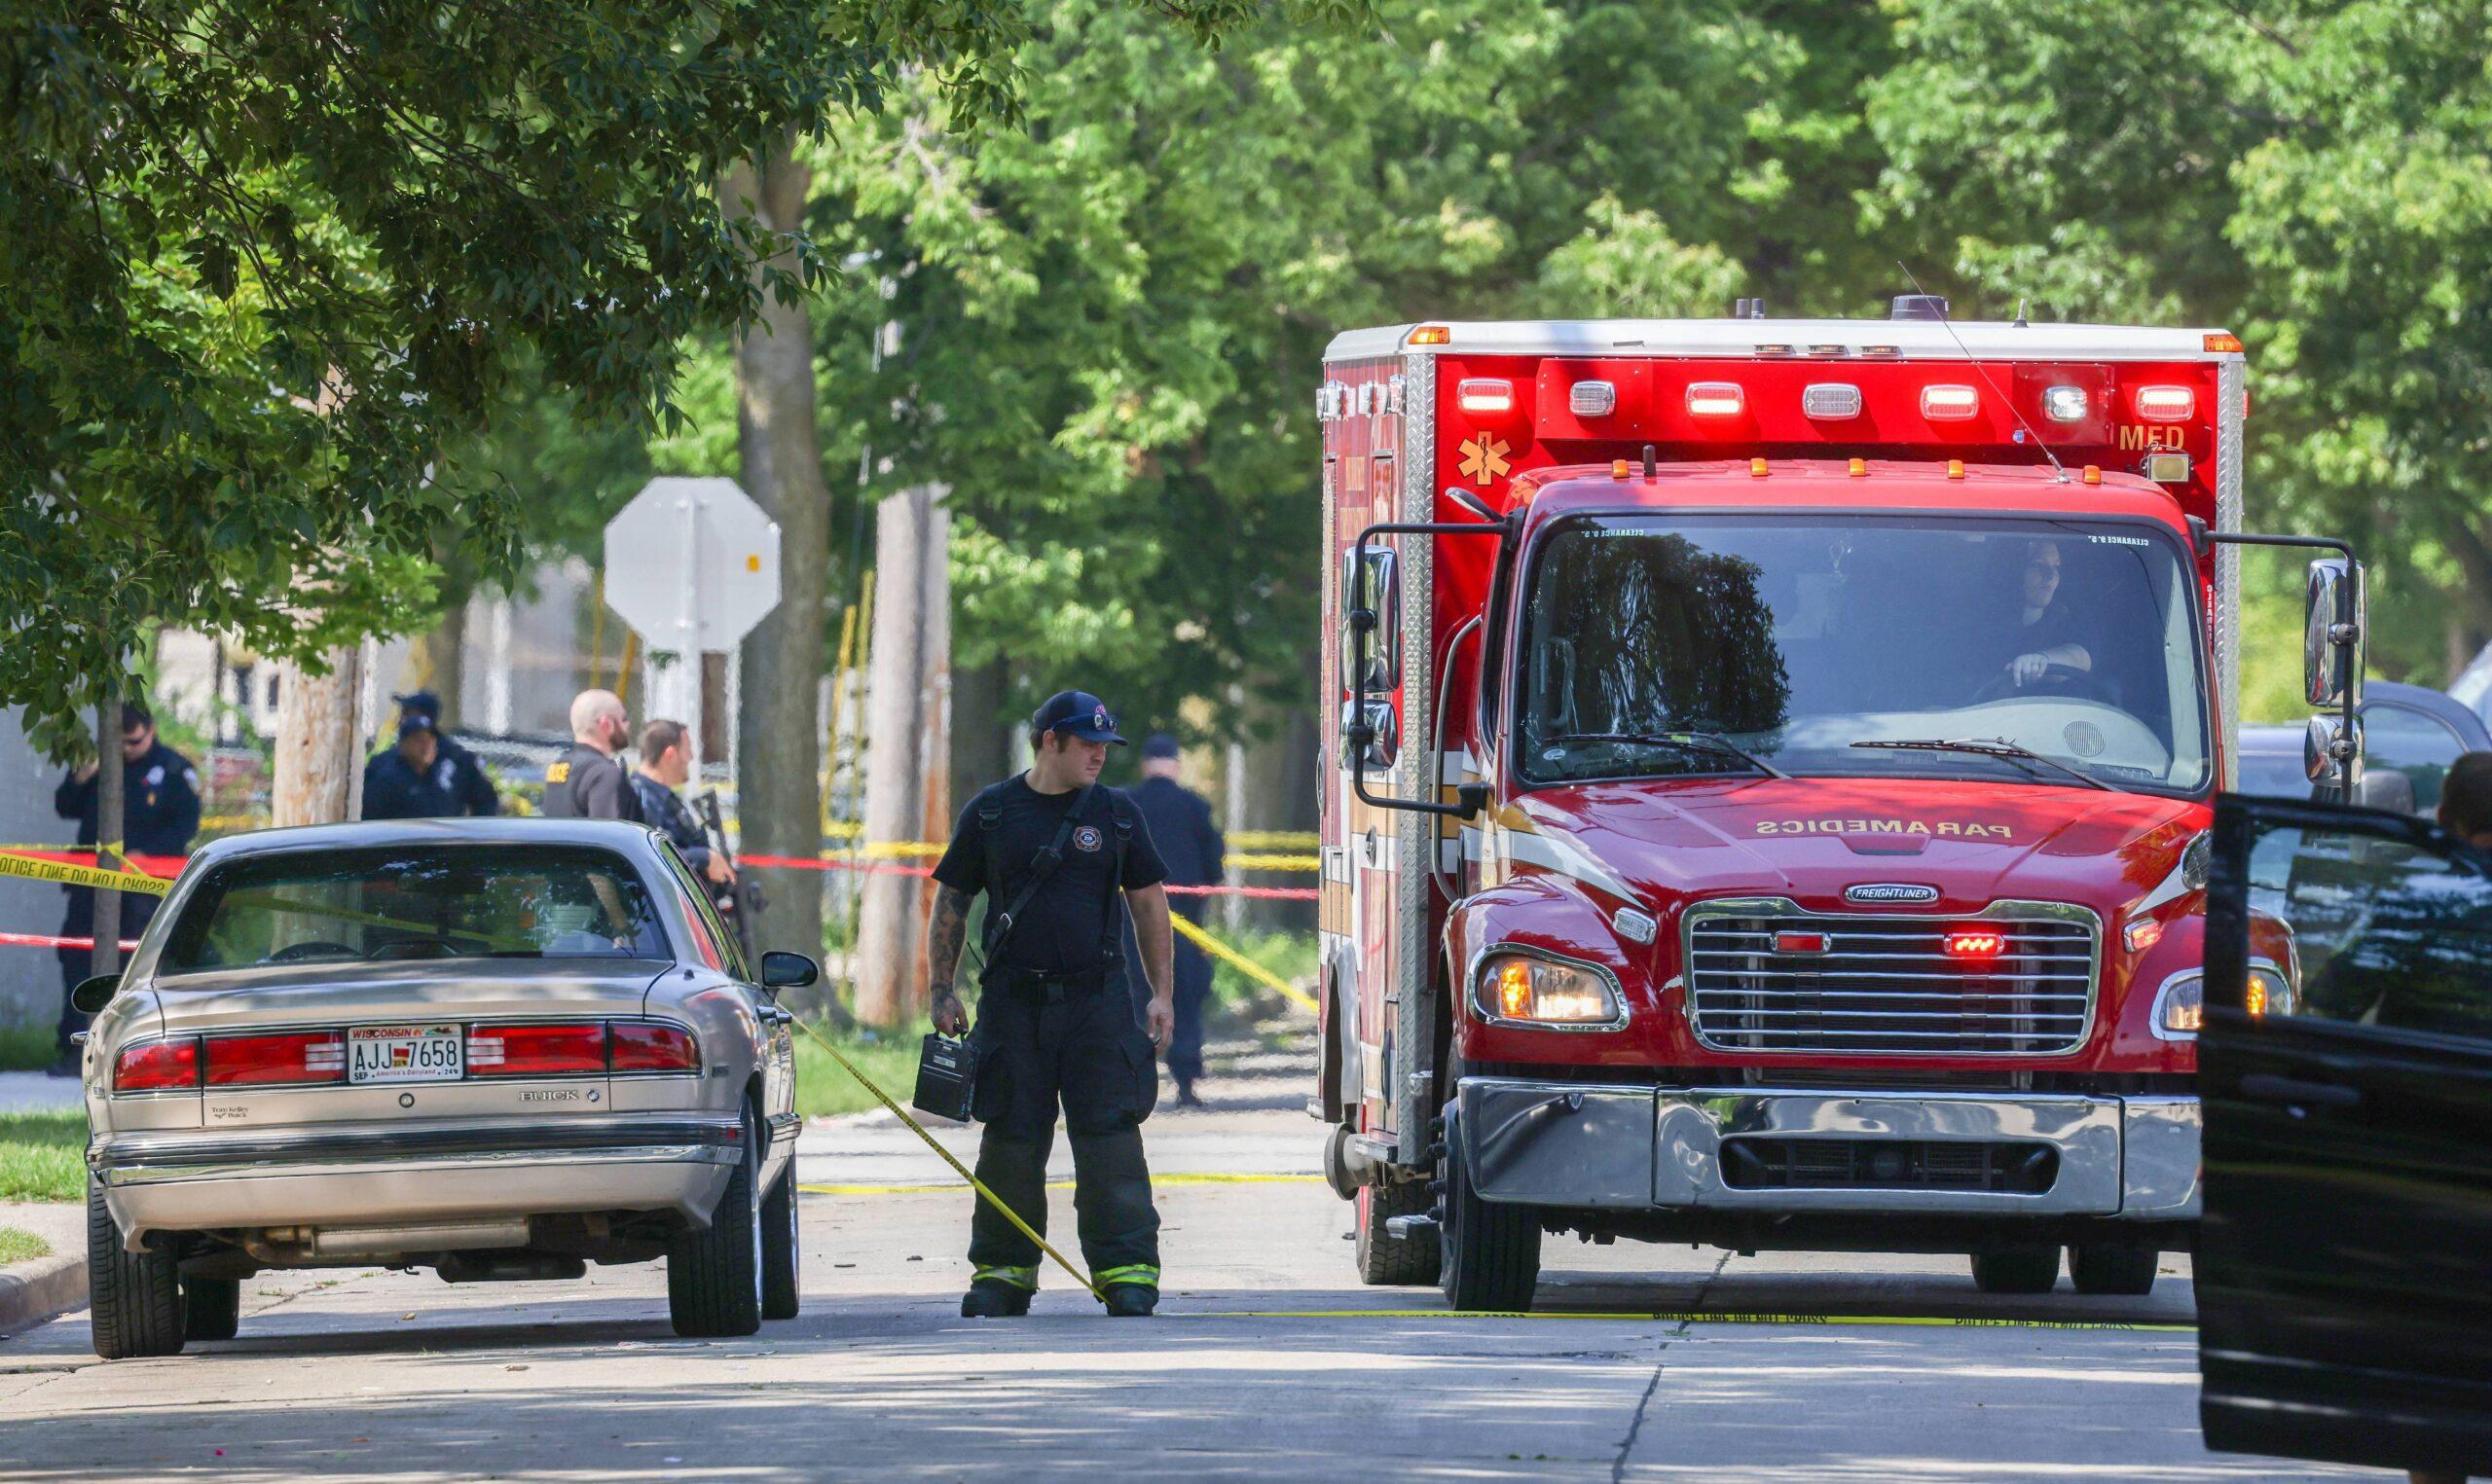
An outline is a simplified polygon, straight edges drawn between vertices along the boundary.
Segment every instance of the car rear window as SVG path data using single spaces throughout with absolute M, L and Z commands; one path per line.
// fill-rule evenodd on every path
M 230 862 L 213 871 L 185 904 L 159 959 L 158 972 L 173 974 L 275 964 L 484 958 L 559 959 L 664 959 L 672 957 L 653 903 L 631 864 L 616 854 L 596 849 L 499 845 L 464 845 L 262 855 Z

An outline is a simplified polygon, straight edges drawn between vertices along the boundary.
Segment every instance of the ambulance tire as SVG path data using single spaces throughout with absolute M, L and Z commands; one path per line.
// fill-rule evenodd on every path
M 1412 1181 L 1361 1187 L 1356 1199 L 1356 1256 L 1360 1280 L 1367 1285 L 1423 1286 L 1437 1282 L 1439 1273 L 1439 1242 L 1433 1230 L 1408 1238 L 1391 1237 L 1384 1226 L 1390 1218 L 1403 1215 L 1423 1216 L 1430 1211 L 1431 1198 L 1426 1182 Z
M 760 1162 L 759 1124 L 749 1104 L 744 1118 L 743 1157 L 735 1166 L 706 1229 L 678 1231 L 670 1239 L 666 1260 L 670 1315 L 676 1334 L 688 1338 L 745 1337 L 758 1330 L 762 1316 L 762 1233 L 755 1188 Z
M 791 1155 L 782 1175 L 762 1203 L 762 1318 L 771 1321 L 797 1318 L 801 1307 L 800 1275 L 800 1214 L 795 1161 Z
M 92 1342 L 95 1355 L 107 1360 L 179 1355 L 185 1343 L 185 1315 L 177 1268 L 172 1256 L 154 1251 L 128 1252 L 98 1186 L 91 1176 L 88 1197 L 88 1248 Z
M 181 1283 L 185 1311 L 185 1339 L 193 1341 L 222 1341 L 234 1339 L 238 1331 L 239 1279 L 186 1278 Z
M 2060 1248 L 2049 1244 L 2030 1244 L 1976 1252 L 1971 1257 L 1972 1276 L 1981 1292 L 1996 1294 L 2038 1294 L 2051 1292 L 2057 1283 L 2060 1264 Z
M 2150 1293 L 2155 1284 L 2160 1255 L 2159 1249 L 2118 1247 L 2071 1246 L 2068 1251 L 2070 1274 L 2077 1292 L 2092 1295 L 2143 1296 Z
M 1533 1307 L 1541 1259 L 1541 1224 L 1536 1208 L 1484 1202 L 1471 1185 L 1457 1124 L 1448 1109 L 1444 1161 L 1444 1212 L 1441 1224 L 1442 1268 L 1440 1285 L 1451 1309 L 1473 1312 L 1526 1313 Z

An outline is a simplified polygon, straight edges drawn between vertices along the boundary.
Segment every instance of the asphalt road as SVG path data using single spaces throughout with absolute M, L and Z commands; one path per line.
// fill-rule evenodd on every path
M 1312 1176 L 1317 1144 L 1296 1058 L 1235 1059 L 1210 1112 L 1165 1112 L 1151 1125 L 1170 1285 L 1158 1319 L 1112 1321 L 1059 1274 L 1024 1321 L 959 1320 L 968 1195 L 938 1188 L 940 1166 L 883 1116 L 810 1129 L 804 1142 L 806 1314 L 743 1342 L 675 1340 L 657 1267 L 595 1270 L 587 1283 L 450 1287 L 433 1278 L 362 1271 L 265 1275 L 246 1284 L 241 1337 L 167 1360 L 98 1363 L 79 1314 L 0 1343 L 0 1477 L 470 1478 L 817 1477 L 1347 1476 L 1772 1479 L 2166 1480 L 2391 1477 L 2207 1454 L 2197 1437 L 2194 1336 L 2185 1329 L 1860 1323 L 1882 1318 L 2186 1325 L 2191 1310 L 2185 1264 L 2175 1259 L 2150 1299 L 1983 1298 L 1959 1258 L 1757 1255 L 1551 1240 L 1538 1318 L 1452 1319 L 1432 1290 L 1361 1288 L 1351 1275 L 1346 1208 Z M 1808 1323 L 1594 1318 L 1622 1312 L 1811 1316 Z

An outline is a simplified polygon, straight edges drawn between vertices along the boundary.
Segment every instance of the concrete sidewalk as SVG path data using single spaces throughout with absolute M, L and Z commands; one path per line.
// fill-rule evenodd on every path
M 75 1110 L 82 1105 L 81 1082 L 75 1077 L 52 1077 L 41 1071 L 0 1071 L 0 1113 Z

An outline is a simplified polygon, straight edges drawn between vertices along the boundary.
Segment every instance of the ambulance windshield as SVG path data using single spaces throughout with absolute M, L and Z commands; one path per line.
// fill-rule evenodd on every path
M 2134 522 L 1956 517 L 1764 518 L 1623 515 L 1574 518 L 1551 530 L 1530 560 L 1518 667 L 1518 766 L 1530 782 L 1757 771 L 1759 763 L 1792 775 L 1960 778 L 2074 787 L 2067 768 L 2112 787 L 2195 794 L 2212 779 L 2194 570 L 2170 533 Z M 1929 740 L 2004 742 L 1994 753 L 1861 747 L 1854 743 Z

